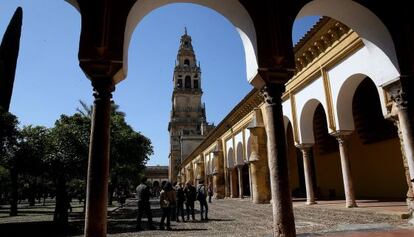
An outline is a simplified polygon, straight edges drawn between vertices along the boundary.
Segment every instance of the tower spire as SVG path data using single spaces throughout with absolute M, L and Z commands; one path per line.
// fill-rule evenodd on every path
M 187 27 L 185 27 L 185 35 L 187 35 Z

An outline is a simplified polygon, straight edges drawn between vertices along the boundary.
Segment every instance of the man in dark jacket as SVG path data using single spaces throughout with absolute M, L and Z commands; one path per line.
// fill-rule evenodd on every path
M 184 191 L 186 202 L 187 221 L 189 221 L 190 212 L 191 212 L 192 220 L 195 221 L 194 204 L 194 203 L 196 199 L 196 188 L 192 185 L 191 181 L 187 181 L 186 184 L 186 188 L 185 186 Z
M 176 209 L 176 217 L 177 222 L 179 222 L 179 218 L 181 215 L 183 223 L 185 221 L 184 216 L 184 207 L 185 195 L 183 187 L 183 185 L 180 181 L 175 188 L 177 204 Z
M 137 230 L 142 230 L 141 221 L 142 217 L 144 213 L 148 219 L 148 223 L 149 229 L 154 229 L 154 227 L 152 221 L 152 215 L 151 211 L 150 202 L 149 200 L 151 195 L 150 187 L 146 184 L 148 178 L 144 177 L 141 179 L 141 183 L 137 186 L 136 191 L 136 195 L 138 203 L 138 210 L 137 223 L 137 227 L 136 225 Z
M 201 220 L 208 220 L 208 206 L 206 198 L 207 198 L 207 193 L 206 188 L 204 184 L 204 180 L 199 180 L 199 183 L 197 187 L 196 196 L 200 204 L 200 212 Z M 204 213 L 205 215 L 202 214 Z

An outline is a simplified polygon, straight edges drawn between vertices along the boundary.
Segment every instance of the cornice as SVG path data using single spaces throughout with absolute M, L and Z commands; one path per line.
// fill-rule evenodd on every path
M 232 111 L 217 125 L 217 127 L 210 132 L 202 143 L 191 153 L 187 157 L 183 159 L 182 165 L 184 166 L 196 157 L 202 152 L 206 149 L 211 146 L 212 143 L 216 142 L 218 138 L 228 131 L 231 127 L 239 122 L 243 118 L 247 115 L 255 108 L 259 106 L 263 102 L 263 98 L 259 94 L 259 90 L 254 89 L 249 92 L 249 94 L 244 97 L 240 103 L 236 105 Z
M 303 69 L 314 60 L 316 59 L 337 41 L 344 35 L 349 33 L 351 29 L 345 25 L 335 20 L 325 17 L 320 19 L 315 26 L 304 36 L 294 48 L 295 58 L 296 63 L 295 74 L 299 72 Z
M 352 53 L 358 50 L 363 46 L 363 42 L 355 32 L 351 30 L 349 32 L 333 43 L 334 44 L 319 55 L 319 56 L 300 71 L 296 73 L 294 77 L 286 83 L 286 92 L 295 93 L 305 87 L 316 79 L 322 76 L 321 73 L 321 69 L 327 70 L 331 67 L 350 55 Z M 285 94 L 282 98 L 286 99 L 289 97 Z

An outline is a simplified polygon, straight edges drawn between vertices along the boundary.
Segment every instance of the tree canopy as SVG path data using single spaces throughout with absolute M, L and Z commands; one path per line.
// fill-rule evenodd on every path
M 69 200 L 76 195 L 85 195 L 86 177 L 88 161 L 92 107 L 80 101 L 81 107 L 74 115 L 61 115 L 52 128 L 48 128 L 41 126 L 29 125 L 19 128 L 17 117 L 3 110 L 0 110 L 0 178 L 2 182 L 0 192 L 11 192 L 12 199 L 13 213 L 17 214 L 17 199 L 25 196 L 16 194 L 21 191 L 19 180 L 24 180 L 25 185 L 30 188 L 29 200 L 33 200 L 33 206 L 36 192 L 43 192 L 42 196 L 52 192 L 56 198 L 56 203 L 54 219 L 56 223 L 65 226 L 68 222 L 68 210 Z M 111 114 L 110 167 L 110 198 L 113 192 L 120 189 L 127 192 L 130 187 L 136 184 L 150 156 L 153 152 L 151 141 L 141 133 L 134 130 L 125 120 L 126 114 L 119 110 L 119 106 L 113 103 Z M 50 190 L 50 184 L 54 184 L 53 190 Z M 10 194 L 0 196 L 10 196 Z

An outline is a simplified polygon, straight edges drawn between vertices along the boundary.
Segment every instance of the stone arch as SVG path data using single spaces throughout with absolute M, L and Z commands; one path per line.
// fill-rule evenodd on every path
M 214 171 L 216 168 L 216 157 L 212 155 L 210 157 L 210 174 L 214 173 Z
M 291 125 L 291 122 L 289 118 L 290 117 L 288 117 L 284 115 L 283 118 L 284 123 L 285 133 L 286 134 L 288 128 L 289 122 Z
M 286 144 L 287 150 L 288 168 L 289 180 L 291 188 L 292 197 L 299 198 L 303 198 L 306 190 L 305 189 L 304 173 L 303 166 L 302 154 L 295 145 L 293 124 L 288 120 L 287 120 L 285 132 L 286 136 Z
M 234 155 L 233 148 L 229 148 L 227 155 L 227 167 L 229 168 L 233 168 L 234 166 Z
M 246 152 L 247 160 L 250 160 L 250 156 L 252 152 L 252 148 L 254 140 L 252 135 L 251 133 L 247 140 Z
M 211 9 L 219 13 L 233 24 L 239 34 L 243 44 L 245 54 L 246 66 L 246 73 L 248 81 L 251 81 L 257 73 L 258 66 L 257 57 L 257 52 L 256 31 L 252 19 L 246 10 L 239 1 L 223 1 L 201 0 L 153 0 L 149 1 L 137 1 L 134 5 L 129 13 L 126 24 L 124 46 L 124 70 L 126 75 L 127 69 L 128 49 L 132 34 L 136 27 L 143 18 L 154 10 L 168 4 L 179 3 L 191 3 L 203 6 Z
M 310 99 L 304 105 L 299 118 L 299 123 L 300 137 L 301 143 L 310 144 L 314 144 L 315 142 L 313 127 L 313 119 L 315 112 L 316 109 L 319 104 L 323 105 L 322 104 L 319 100 L 315 99 Z
M 242 165 L 244 164 L 243 153 L 243 146 L 241 142 L 239 142 L 236 147 L 236 165 Z
M 379 17 L 374 14 L 371 10 L 354 1 L 348 0 L 313 0 L 305 5 L 300 11 L 297 16 L 297 18 L 305 16 L 319 15 L 320 16 L 327 16 L 340 21 L 354 30 L 360 37 L 369 50 L 372 59 L 383 57 L 385 55 L 396 70 L 399 71 L 399 67 L 393 40 L 389 31 Z
M 341 85 L 338 95 L 337 100 L 336 106 L 338 126 L 338 130 L 348 130 L 353 131 L 355 128 L 353 114 L 352 104 L 353 98 L 357 88 L 360 84 L 367 76 L 363 74 L 358 73 L 351 76 Z

